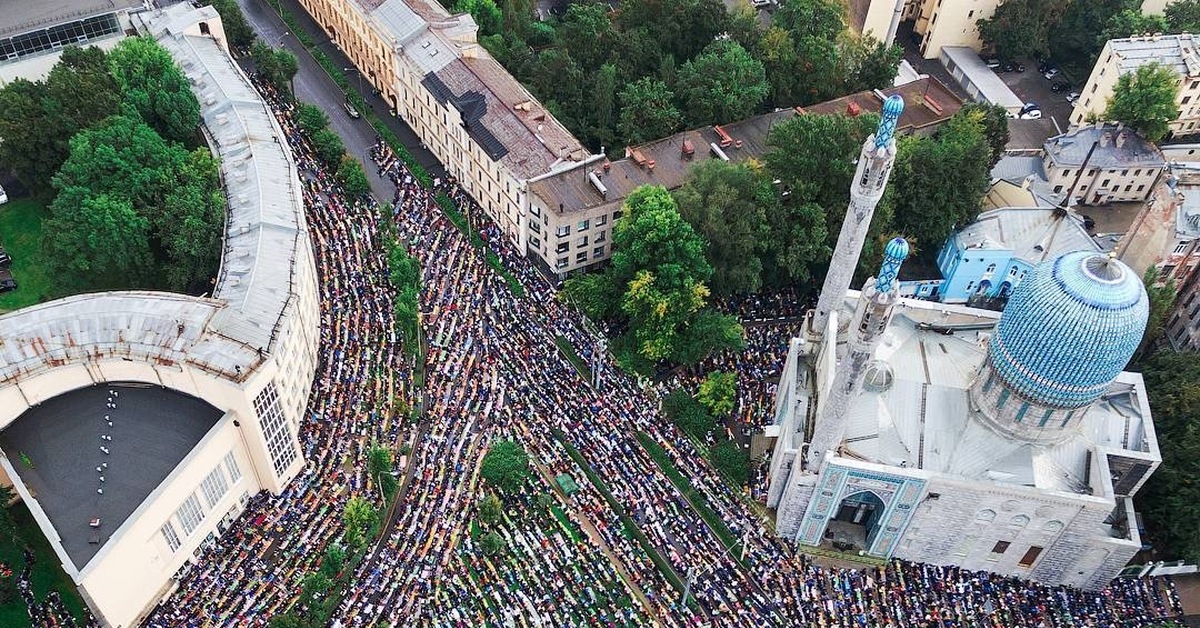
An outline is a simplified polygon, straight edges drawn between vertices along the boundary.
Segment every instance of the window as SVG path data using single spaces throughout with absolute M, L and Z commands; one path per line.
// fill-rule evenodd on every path
M 1121 176 L 1127 176 L 1129 171 L 1126 169 L 1121 171 Z
M 595 226 L 602 226 L 607 224 L 608 219 L 607 215 L 601 215 L 595 218 Z
M 618 220 L 622 217 L 623 213 L 623 211 L 622 210 L 618 210 L 613 212 L 612 216 L 614 221 Z
M 530 219 L 528 223 L 531 230 L 536 233 L 540 233 L 541 229 L 541 225 L 538 221 L 534 219 Z
M 1144 185 L 1140 185 L 1136 188 L 1138 192 L 1142 192 L 1144 190 L 1145 186 Z
M 1124 192 L 1130 192 L 1132 188 L 1132 185 L 1126 185 L 1124 189 Z
M 540 216 L 541 214 L 541 210 L 538 206 L 534 205 L 531 205 L 530 212 L 533 216 Z
M 580 248 L 585 247 L 589 244 L 589 238 L 585 235 L 577 239 L 576 244 L 576 248 Z
M 598 259 L 603 257 L 605 253 L 605 247 L 601 246 L 593 249 L 593 258 Z
M 1091 177 L 1095 175 L 1096 171 L 1097 170 L 1093 168 L 1088 171 L 1086 176 Z
M 115 12 L 104 15 L 67 23 L 49 28 L 26 33 L 5 39 L 0 39 L 0 60 L 14 60 L 45 51 L 59 49 L 67 45 L 78 44 L 120 32 L 121 28 Z
M 1006 541 L 998 541 L 994 546 L 991 553 L 998 554 L 1002 554 L 1006 552 L 1010 545 L 1010 542 Z
M 1005 388 L 1001 390 L 998 398 L 996 407 L 999 409 L 1004 407 L 1008 400 L 1011 394 L 1009 388 Z
M 1182 254 L 1186 250 L 1188 243 L 1186 242 L 1177 243 L 1174 249 L 1174 254 Z
M 556 236 L 561 238 L 569 235 L 570 231 L 570 226 L 560 226 L 556 231 Z
M 1053 409 L 1047 409 L 1043 416 L 1039 421 L 1038 428 L 1045 427 L 1045 426 L 1049 421 L 1053 414 Z
M 531 236 L 529 242 L 530 240 L 530 246 L 535 249 L 539 248 L 541 244 L 540 238 Z
M 563 253 L 569 251 L 569 242 L 558 242 L 556 249 L 555 248 L 556 253 Z
M 1020 423 L 1022 422 L 1029 408 L 1029 404 L 1024 402 L 1019 409 L 1015 417 L 1015 422 Z
M 1102 182 L 1100 187 L 1107 188 L 1110 182 L 1110 179 L 1105 178 Z
M 590 225 L 590 221 L 585 219 L 581 221 L 577 224 L 577 231 L 584 231 L 588 229 Z
M 225 469 L 229 477 L 231 483 L 235 483 L 241 479 L 242 475 L 233 452 L 228 452 L 224 458 Z
M 994 263 L 990 263 L 985 272 L 985 274 L 989 274 L 993 273 L 996 269 L 996 264 Z
M 559 257 L 556 261 L 555 269 L 562 269 L 568 267 L 568 258 L 564 257 Z
M 965 289 L 968 292 L 972 290 L 974 286 L 974 282 L 973 281 L 969 281 Z
M 1057 185 L 1053 188 L 1055 193 L 1059 193 L 1063 190 L 1063 185 Z
M 1141 171 L 1140 169 L 1136 169 L 1134 172 L 1134 176 L 1139 176 L 1141 175 Z
M 585 263 L 588 258 L 587 251 L 582 251 L 577 253 L 576 260 L 577 263 Z
M 205 502 L 210 509 L 216 505 L 228 490 L 228 484 L 221 466 L 218 465 L 207 475 L 201 483 L 201 491 L 204 496 Z
M 253 404 L 259 419 L 267 445 L 268 452 L 271 458 L 276 474 L 281 474 L 295 461 L 296 452 L 292 442 L 293 438 L 290 429 L 283 414 L 276 387 L 272 380 L 255 398 Z
M 606 237 L 607 231 L 600 231 L 594 238 L 594 242 L 597 244 L 602 243 L 606 241 Z
M 1043 548 L 1038 546 L 1031 546 L 1019 561 L 1018 565 L 1022 567 L 1031 567 L 1043 550 Z
M 168 521 L 160 528 L 160 532 L 172 553 L 178 550 L 181 545 L 181 541 L 170 521 Z
M 189 535 L 197 529 L 203 520 L 204 515 L 201 509 L 199 501 L 193 492 L 176 510 L 176 516 L 184 530 L 185 536 Z

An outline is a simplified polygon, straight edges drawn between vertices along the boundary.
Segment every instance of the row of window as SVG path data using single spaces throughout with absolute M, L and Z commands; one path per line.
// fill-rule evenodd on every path
M 204 502 L 203 507 L 196 491 L 192 492 L 175 511 L 174 517 L 183 531 L 183 538 L 187 538 L 200 527 L 208 511 L 212 510 L 228 492 L 231 483 L 235 483 L 242 478 L 242 474 L 232 451 L 229 451 L 222 460 L 200 483 L 199 494 L 203 496 Z M 182 546 L 182 540 L 171 520 L 167 520 L 159 529 L 172 554 Z
M 569 256 L 558 257 L 554 267 L 558 270 L 566 269 L 569 265 Z M 603 258 L 607 247 L 601 246 L 592 249 L 592 260 L 599 260 Z M 576 264 L 582 264 L 588 262 L 588 251 L 581 251 L 576 254 L 575 260 Z
M 41 52 L 60 48 L 70 45 L 82 44 L 90 40 L 120 32 L 121 28 L 116 13 L 104 15 L 72 22 L 0 40 L 0 60 L 14 60 Z
M 266 440 L 268 452 L 277 475 L 282 475 L 295 460 L 297 455 L 293 442 L 291 430 L 283 414 L 275 384 L 272 380 L 255 398 L 253 404 Z

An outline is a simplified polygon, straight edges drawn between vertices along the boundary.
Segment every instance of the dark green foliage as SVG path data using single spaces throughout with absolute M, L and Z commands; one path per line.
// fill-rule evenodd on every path
M 300 103 L 296 112 L 296 119 L 302 131 L 310 137 L 314 134 L 327 128 L 329 121 L 327 116 L 320 108 L 315 105 L 307 103 Z
M 505 541 L 501 535 L 493 530 L 483 535 L 479 542 L 484 553 L 489 556 L 497 556 L 505 549 Z
M 200 120 L 199 104 L 192 91 L 189 81 L 174 61 L 169 52 L 150 37 L 131 37 L 121 41 L 107 56 L 111 72 L 122 92 L 125 103 L 133 106 L 144 121 L 166 139 L 183 142 L 188 140 L 196 130 Z
M 335 579 L 342 570 L 345 563 L 346 555 L 345 549 L 335 543 L 330 543 L 327 547 L 322 560 L 320 569 L 325 576 L 331 580 Z
M 1162 456 L 1162 464 L 1136 497 L 1137 507 L 1143 516 L 1159 555 L 1166 559 L 1179 558 L 1193 563 L 1200 561 L 1200 527 L 1195 524 L 1200 518 L 1200 447 L 1200 424 L 1194 418 L 1200 414 L 1200 362 L 1193 354 L 1162 351 L 1151 356 L 1138 366 L 1142 370 Z
M 410 356 L 417 355 L 420 330 L 420 281 L 421 271 L 418 260 L 396 241 L 389 244 L 388 256 L 389 280 L 396 293 L 394 309 L 396 323 Z
M 532 475 L 529 466 L 529 456 L 514 440 L 501 440 L 492 443 L 483 459 L 480 471 L 481 476 L 491 486 L 503 494 L 512 494 L 517 492 Z
M 769 89 L 762 63 L 750 56 L 740 44 L 727 40 L 711 43 L 694 59 L 683 64 L 679 69 L 676 90 L 686 109 L 686 117 L 691 127 L 714 123 L 722 124 L 742 119 L 754 113 L 767 96 Z
M 734 442 L 729 440 L 722 440 L 708 452 L 710 463 L 719 471 L 735 486 L 745 486 L 749 480 L 750 465 L 749 454 L 745 449 Z
M 1176 300 L 1177 290 L 1174 281 L 1167 279 L 1159 283 L 1159 272 L 1157 268 L 1149 267 L 1142 278 L 1149 301 L 1149 315 L 1145 332 L 1134 361 L 1139 360 L 1141 355 L 1155 347 L 1163 333 L 1167 318 Z
M 766 238 L 768 234 L 767 210 L 778 211 L 777 199 L 767 178 L 746 163 L 735 164 L 718 160 L 706 160 L 694 167 L 686 183 L 673 193 L 680 215 L 708 242 L 707 259 L 714 269 L 710 284 L 714 293 L 723 296 L 757 291 L 763 285 L 761 276 L 763 265 L 760 255 L 766 250 Z
M 258 72 L 269 81 L 278 89 L 286 94 L 292 94 L 292 81 L 299 68 L 298 60 L 289 50 L 282 48 L 272 48 L 260 41 L 255 41 L 251 48 L 251 56 Z
M 498 522 L 503 514 L 503 505 L 500 499 L 493 494 L 489 494 L 480 500 L 477 504 L 477 508 L 480 519 L 484 524 L 490 525 Z
M 236 0 L 211 0 L 206 3 L 211 5 L 218 13 L 221 19 L 223 29 L 230 45 L 237 48 L 245 48 L 251 45 L 255 39 L 254 32 L 248 24 Z
M 454 7 L 456 12 L 469 13 L 479 27 L 479 35 L 484 36 L 493 35 L 500 32 L 503 19 L 503 15 L 493 0 L 458 0 Z
M 618 129 L 628 145 L 634 145 L 669 135 L 680 128 L 682 116 L 674 104 L 674 95 L 663 81 L 652 78 L 643 78 L 627 85 L 619 92 L 620 114 Z
M 712 430 L 716 428 L 716 422 L 699 402 L 682 389 L 675 389 L 663 398 L 663 410 L 667 417 L 686 433 L 698 440 L 703 441 Z
M 1087 77 L 1106 41 L 1101 34 L 1116 15 L 1127 9 L 1140 8 L 1141 0 L 1074 0 L 1069 4 L 1060 21 L 1051 27 L 1048 46 L 1050 54 L 1062 68 L 1081 80 Z
M 337 178 L 347 195 L 351 198 L 357 198 L 370 193 L 370 185 L 360 162 L 348 156 L 343 156 L 341 163 L 336 174 Z
M 1200 32 L 1200 0 L 1176 0 L 1167 6 L 1164 13 L 1169 26 L 1169 31 L 1175 33 L 1185 32 L 1194 33 Z
M 335 132 L 327 128 L 311 134 L 311 144 L 319 159 L 330 167 L 335 167 L 340 165 L 342 157 L 345 151 L 342 138 Z
M 1069 4 L 1069 0 L 1007 0 L 996 9 L 992 17 L 977 22 L 980 35 L 986 45 L 1000 58 L 1009 60 L 1049 54 L 1050 28 L 1061 20 Z
M 1174 70 L 1159 63 L 1155 62 L 1139 66 L 1135 71 L 1120 76 L 1109 101 L 1104 116 L 1107 120 L 1121 121 L 1136 129 L 1150 142 L 1157 142 L 1167 135 L 1170 122 L 1178 116 L 1176 101 L 1179 85 L 1178 76 Z
M 367 458 L 368 474 L 379 490 L 383 499 L 388 499 L 393 496 L 397 487 L 397 480 L 392 474 L 394 466 L 392 450 L 374 443 L 367 451 Z

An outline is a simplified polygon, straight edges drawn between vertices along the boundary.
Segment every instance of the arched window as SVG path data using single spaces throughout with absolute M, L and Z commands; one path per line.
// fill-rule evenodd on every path
M 1009 523 L 1010 527 L 1019 528 L 1023 528 L 1028 525 L 1030 520 L 1028 516 L 1020 514 L 1013 516 Z
M 1042 527 L 1042 531 L 1048 533 L 1058 533 L 1064 528 L 1064 524 L 1061 522 L 1056 520 L 1052 520 L 1045 523 Z
M 990 522 L 994 520 L 996 516 L 996 511 L 989 509 L 985 509 L 978 512 L 976 518 L 977 521 Z
M 994 263 L 990 263 L 985 272 L 985 274 L 989 274 L 994 272 L 996 269 L 996 264 Z

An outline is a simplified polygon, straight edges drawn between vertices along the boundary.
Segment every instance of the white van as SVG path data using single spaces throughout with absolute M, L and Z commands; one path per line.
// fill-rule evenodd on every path
M 0 204 L 5 204 L 8 200 L 8 198 L 6 193 L 2 186 L 0 186 Z

